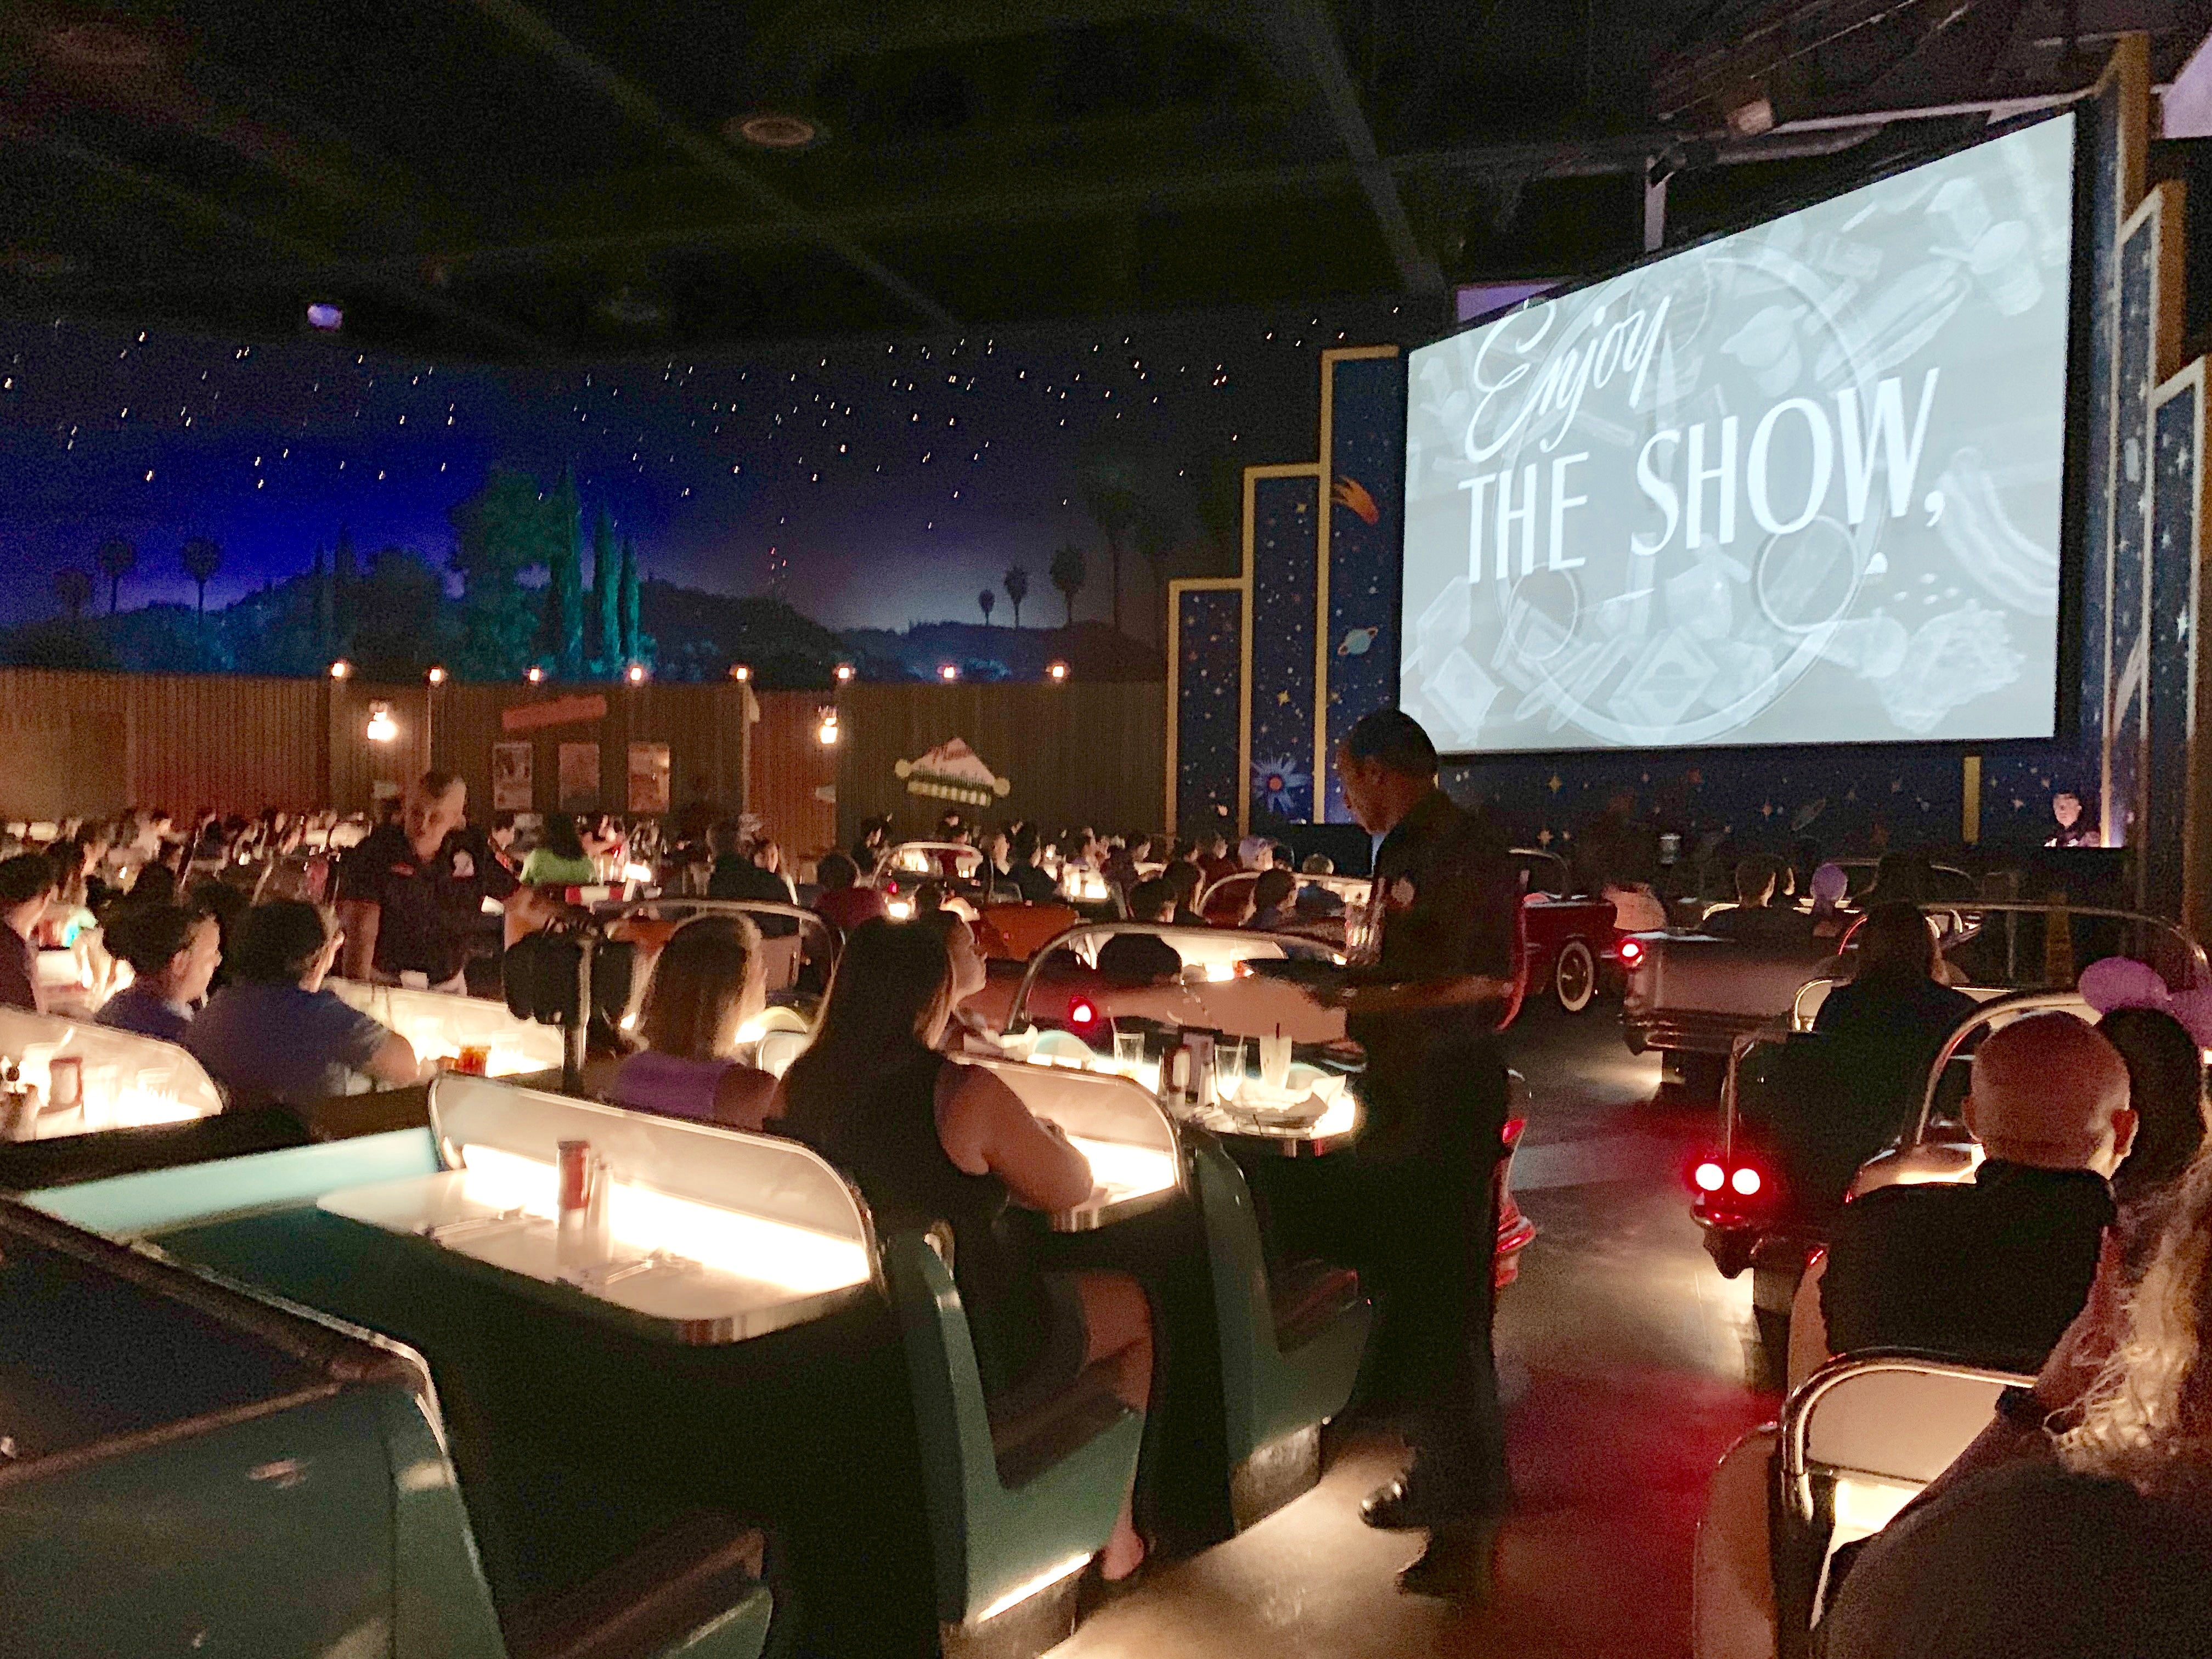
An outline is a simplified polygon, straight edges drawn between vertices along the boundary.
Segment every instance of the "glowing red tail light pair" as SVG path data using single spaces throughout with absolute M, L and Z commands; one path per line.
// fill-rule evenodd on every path
M 1739 1164 L 1731 1170 L 1717 1159 L 1709 1158 L 1696 1165 L 1692 1176 L 1693 1183 L 1702 1193 L 1717 1195 L 1725 1188 L 1743 1198 L 1755 1197 L 1762 1191 L 1765 1182 L 1760 1172 L 1750 1164 Z

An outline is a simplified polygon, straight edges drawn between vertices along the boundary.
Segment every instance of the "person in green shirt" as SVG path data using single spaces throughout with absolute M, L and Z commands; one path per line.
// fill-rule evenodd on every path
M 574 817 L 564 813 L 555 813 L 546 818 L 544 842 L 526 854 L 520 878 L 526 885 L 580 885 L 592 883 L 598 875 L 592 860 L 583 848 Z

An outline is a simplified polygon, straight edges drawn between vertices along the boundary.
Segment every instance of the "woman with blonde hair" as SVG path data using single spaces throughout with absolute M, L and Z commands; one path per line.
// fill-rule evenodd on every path
M 675 929 L 654 963 L 635 1029 L 645 1047 L 623 1060 L 607 1089 L 613 1104 L 756 1131 L 762 1127 L 775 1090 L 775 1078 L 737 1059 L 738 1032 L 766 1004 L 760 935 L 750 920 L 741 915 L 712 915 L 695 918 Z

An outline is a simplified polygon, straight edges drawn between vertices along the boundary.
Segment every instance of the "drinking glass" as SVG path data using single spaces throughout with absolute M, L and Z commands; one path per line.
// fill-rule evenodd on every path
M 1259 1068 L 1262 1081 L 1270 1088 L 1279 1091 L 1286 1086 L 1291 1060 L 1292 1039 L 1281 1036 L 1258 1037 Z
M 1117 1028 L 1113 1034 L 1115 1060 L 1118 1066 L 1133 1073 L 1141 1068 L 1145 1060 L 1146 1035 L 1140 1030 L 1124 1031 Z
M 1243 1083 L 1247 1057 L 1245 1042 L 1242 1037 L 1225 1036 L 1217 1041 L 1215 1051 L 1215 1088 L 1219 1097 L 1224 1103 L 1235 1098 Z

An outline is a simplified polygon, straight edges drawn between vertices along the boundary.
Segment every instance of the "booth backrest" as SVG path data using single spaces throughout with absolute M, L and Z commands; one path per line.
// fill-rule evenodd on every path
M 283 1107 L 227 1112 L 174 1123 L 110 1130 L 15 1143 L 0 1143 L 0 1193 L 21 1192 L 240 1157 L 306 1145 L 314 1139 L 298 1115 Z
M 168 1650 L 188 1629 L 210 1648 L 291 1659 L 338 1652 L 364 1628 L 382 1632 L 379 1651 L 501 1659 L 500 1632 L 447 1460 L 437 1404 L 420 1357 L 13 1206 L 0 1204 L 0 1338 L 15 1443 L 0 1485 L 0 1601 L 10 1609 L 0 1650 L 55 1656 Z
M 1178 1147 L 1174 1124 L 1152 1095 L 1130 1079 L 1109 1073 L 1063 1067 L 984 1060 L 963 1061 L 994 1073 L 1008 1085 L 1034 1115 L 1053 1121 L 1071 1135 L 1174 1154 Z
M 1839 1360 L 1815 1373 L 1790 1401 L 1784 1425 L 1785 1471 L 1794 1477 L 1821 1470 L 1869 1476 L 1917 1487 L 1934 1480 L 1991 1421 L 1998 1395 L 2006 1387 L 2027 1385 L 2032 1378 L 1909 1356 L 1875 1356 Z
M 1788 1012 L 1800 987 L 1820 973 L 1833 955 L 1832 940 L 1801 947 L 1777 948 L 1695 934 L 1645 935 L 1646 955 L 1633 975 L 1632 988 L 1637 1000 L 1646 1008 L 1768 1017 Z
M 156 1039 L 51 1015 L 0 1007 L 0 1055 L 19 1062 L 24 1078 L 50 1097 L 50 1066 L 54 1058 L 75 1056 L 83 1060 L 84 1104 L 68 1113 L 42 1112 L 33 1135 L 38 1139 L 103 1129 L 176 1121 L 215 1115 L 222 1109 L 222 1097 L 197 1060 L 182 1048 Z

